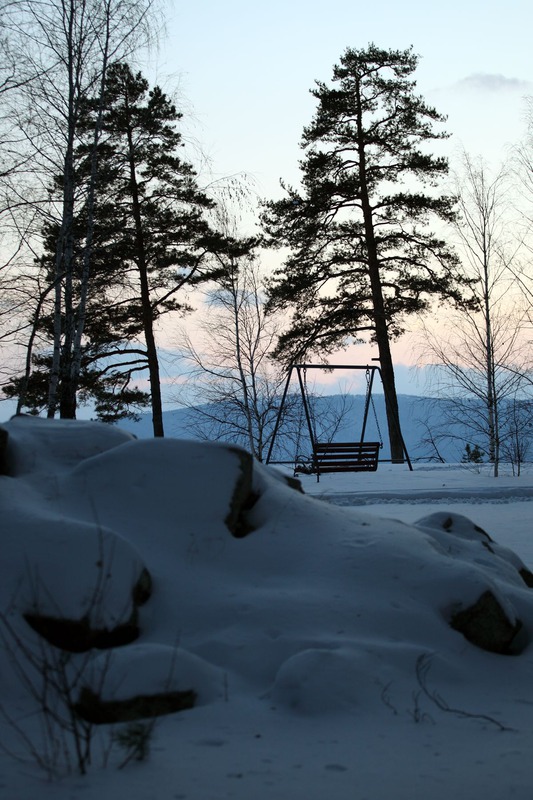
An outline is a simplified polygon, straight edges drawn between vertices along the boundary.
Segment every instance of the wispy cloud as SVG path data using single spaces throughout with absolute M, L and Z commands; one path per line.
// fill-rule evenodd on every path
M 533 89 L 533 83 L 528 81 L 517 78 L 511 78 L 501 74 L 481 73 L 474 73 L 464 78 L 456 83 L 455 87 L 460 89 L 479 90 L 490 92 L 531 92 Z

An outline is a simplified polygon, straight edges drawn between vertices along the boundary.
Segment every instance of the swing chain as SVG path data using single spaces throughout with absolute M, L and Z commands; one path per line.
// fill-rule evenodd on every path
M 305 395 L 309 412 L 310 421 L 312 430 L 313 444 L 317 442 L 316 422 L 312 406 L 311 406 L 308 389 L 307 382 L 307 369 L 306 366 L 303 370 L 303 382 Z
M 368 369 L 366 371 L 367 395 L 370 394 L 370 403 L 371 404 L 379 440 L 380 445 L 380 449 L 383 449 L 383 439 L 378 419 L 377 412 L 375 408 L 373 396 L 370 393 L 370 373 Z

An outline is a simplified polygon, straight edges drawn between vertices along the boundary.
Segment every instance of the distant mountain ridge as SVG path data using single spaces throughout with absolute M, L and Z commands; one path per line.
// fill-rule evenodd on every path
M 431 461 L 460 462 L 464 456 L 466 444 L 483 448 L 483 435 L 475 434 L 472 427 L 455 420 L 452 425 L 444 415 L 450 401 L 412 395 L 398 395 L 402 432 L 408 453 L 412 460 Z M 312 398 L 312 421 L 317 430 L 317 438 L 329 439 L 331 435 L 319 430 L 325 427 L 324 419 L 326 415 L 330 418 L 337 412 L 340 416 L 344 405 L 348 405 L 333 437 L 337 441 L 360 441 L 363 421 L 365 400 L 365 395 L 332 395 Z M 295 432 L 286 430 L 282 424 L 277 434 L 272 461 L 291 461 L 298 455 L 308 455 L 311 451 L 309 434 L 304 420 L 297 445 L 295 445 Z M 364 440 L 369 441 L 383 440 L 381 460 L 390 459 L 388 443 L 384 396 L 376 393 L 370 406 Z M 194 411 L 185 408 L 164 411 L 165 435 L 173 438 L 202 439 L 197 430 L 198 421 L 194 422 Z M 140 438 L 148 438 L 152 436 L 151 414 L 144 414 L 138 422 L 124 421 L 120 425 Z M 475 400 L 472 408 L 475 412 Z

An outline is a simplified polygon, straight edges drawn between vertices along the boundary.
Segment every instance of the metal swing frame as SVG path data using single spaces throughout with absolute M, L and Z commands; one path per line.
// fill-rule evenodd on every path
M 372 393 L 376 371 L 383 383 L 380 367 L 375 365 L 342 365 L 306 364 L 291 364 L 281 400 L 269 449 L 266 460 L 267 464 L 271 462 L 271 457 L 275 441 L 280 425 L 284 406 L 294 370 L 296 370 L 301 393 L 306 421 L 313 452 L 313 465 L 319 481 L 320 472 L 331 471 L 362 471 L 375 470 L 377 466 L 377 452 L 374 460 L 369 457 L 365 458 L 366 444 L 364 440 L 371 403 L 373 408 Z M 317 442 L 313 424 L 312 415 L 308 400 L 305 381 L 306 372 L 311 369 L 318 369 L 323 371 L 344 370 L 365 370 L 367 374 L 367 390 L 360 438 L 359 442 L 347 443 L 339 443 L 332 446 L 337 452 L 337 457 L 320 453 L 326 446 Z M 343 444 L 345 449 L 350 446 L 352 453 L 351 460 L 342 465 L 342 456 L 338 455 L 343 449 Z M 413 469 L 403 437 L 400 430 L 399 432 L 406 461 L 410 470 Z M 367 443 L 373 447 L 382 446 L 382 442 L 377 443 Z M 358 449 L 358 456 L 353 460 L 353 449 Z M 387 394 L 384 389 L 385 404 L 389 403 Z M 335 459 L 325 463 L 324 458 Z

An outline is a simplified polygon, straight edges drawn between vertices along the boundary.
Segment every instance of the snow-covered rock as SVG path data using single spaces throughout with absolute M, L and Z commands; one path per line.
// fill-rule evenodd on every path
M 316 714 L 337 712 L 379 699 L 393 672 L 399 686 L 411 686 L 419 657 L 440 652 L 450 675 L 465 669 L 465 651 L 525 652 L 533 634 L 533 594 L 520 575 L 521 562 L 470 521 L 453 515 L 424 518 L 412 525 L 330 505 L 302 494 L 274 469 L 255 463 L 243 450 L 225 445 L 163 439 L 136 441 L 105 425 L 20 418 L 6 425 L 11 441 L 11 475 L 0 478 L 0 509 L 4 522 L 4 552 L 8 566 L 0 586 L 3 607 L 27 616 L 33 605 L 44 615 L 94 621 L 106 629 L 136 617 L 139 641 L 109 652 L 109 679 L 127 687 L 134 680 L 136 697 L 158 696 L 164 674 L 175 692 L 190 691 L 212 704 L 220 703 L 220 674 L 227 680 L 229 703 L 235 687 L 292 711 Z M 134 586 L 149 572 L 154 594 L 137 610 Z M 175 651 L 185 668 L 175 687 L 168 665 Z M 83 662 L 84 674 L 104 663 L 97 656 Z M 504 643 L 496 646 L 486 632 L 491 625 Z M 106 700 L 115 702 L 118 688 Z
M 134 644 L 98 656 L 93 659 L 81 683 L 77 705 L 78 712 L 86 719 L 97 724 L 127 721 L 176 712 L 224 698 L 225 686 L 224 673 L 202 659 L 177 647 L 151 644 L 142 645 Z

